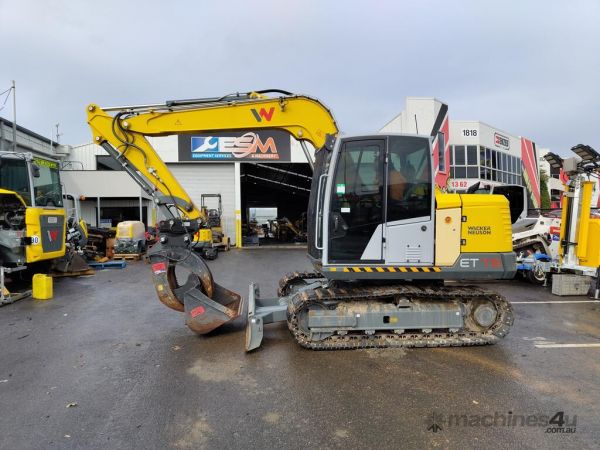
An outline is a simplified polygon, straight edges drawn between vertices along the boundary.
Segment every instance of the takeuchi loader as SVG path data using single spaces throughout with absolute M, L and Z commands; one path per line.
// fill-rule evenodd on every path
M 514 320 L 510 304 L 500 295 L 481 287 L 444 283 L 452 280 L 511 279 L 515 273 L 515 256 L 512 249 L 511 218 L 508 201 L 503 195 L 450 194 L 436 189 L 433 176 L 432 141 L 429 136 L 389 134 L 341 136 L 331 112 L 316 99 L 279 90 L 271 90 L 149 105 L 103 108 L 91 103 L 86 110 L 94 142 L 103 147 L 157 203 L 166 219 L 159 223 L 160 242 L 149 250 L 153 280 L 159 299 L 170 308 L 184 312 L 188 328 L 202 335 L 243 314 L 242 296 L 215 283 L 208 267 L 192 250 L 192 236 L 207 220 L 153 149 L 146 137 L 186 133 L 217 133 L 227 131 L 257 132 L 262 129 L 281 129 L 300 141 L 308 159 L 307 142 L 315 148 L 312 185 L 307 215 L 308 255 L 316 271 L 288 274 L 280 281 L 279 298 L 260 298 L 258 287 L 251 283 L 247 303 L 246 350 L 252 350 L 261 344 L 264 324 L 285 320 L 297 343 L 309 349 L 344 349 L 374 347 L 427 347 L 493 344 L 507 334 Z M 246 138 L 231 148 L 233 154 L 270 150 L 259 148 Z M 184 266 L 190 274 L 184 283 L 175 276 L 175 267 Z

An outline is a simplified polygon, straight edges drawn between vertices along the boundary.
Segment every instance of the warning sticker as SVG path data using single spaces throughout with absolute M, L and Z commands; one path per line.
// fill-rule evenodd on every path
M 336 193 L 339 194 L 345 194 L 345 184 L 336 184 Z
M 205 308 L 201 305 L 197 307 L 192 309 L 190 312 L 191 317 L 194 318 L 199 315 L 203 314 L 205 312 Z
M 167 266 L 165 262 L 159 262 L 161 263 L 156 263 L 152 264 L 152 269 L 153 273 L 157 275 L 162 273 L 166 273 L 167 269 Z

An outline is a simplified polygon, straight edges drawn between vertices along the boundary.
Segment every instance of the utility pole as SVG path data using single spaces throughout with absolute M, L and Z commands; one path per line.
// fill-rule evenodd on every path
M 17 135 L 16 130 L 17 132 L 16 123 L 16 85 L 14 80 L 12 81 L 13 101 L 13 151 L 17 153 Z

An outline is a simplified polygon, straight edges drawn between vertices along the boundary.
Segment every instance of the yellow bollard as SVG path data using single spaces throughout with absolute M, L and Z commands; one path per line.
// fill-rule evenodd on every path
M 53 296 L 53 278 L 44 274 L 34 274 L 32 282 L 32 298 L 40 300 L 50 300 Z

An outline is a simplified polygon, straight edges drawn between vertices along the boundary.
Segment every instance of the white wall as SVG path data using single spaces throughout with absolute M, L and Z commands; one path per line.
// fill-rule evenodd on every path
M 521 158 L 521 142 L 520 137 L 513 135 L 502 130 L 498 129 L 479 121 L 455 120 L 450 120 L 450 145 L 482 145 L 489 148 L 505 152 L 514 156 Z M 496 145 L 495 138 L 496 132 L 509 139 L 509 149 Z M 471 135 L 473 130 L 477 132 L 476 136 Z
M 129 197 L 138 198 L 142 192 L 141 189 L 125 171 L 78 171 L 65 171 L 61 172 L 61 180 L 64 186 L 64 192 L 76 196 L 97 197 Z M 149 198 L 144 192 L 143 197 Z
M 395 117 L 379 130 L 383 133 L 398 133 L 417 134 L 429 136 L 432 130 L 439 111 L 443 103 L 432 97 L 407 97 L 404 111 Z
M 80 145 L 72 147 L 69 155 L 63 159 L 63 166 L 65 170 L 97 170 L 96 159 L 96 155 L 108 155 L 102 147 L 90 142 L 90 143 Z
M 188 163 L 186 164 L 180 163 L 178 164 L 168 164 L 169 168 L 195 204 L 199 209 L 201 204 L 201 194 L 221 194 L 222 198 L 222 206 L 223 210 L 222 215 L 223 226 L 225 234 L 229 236 L 232 244 L 235 240 L 235 168 L 233 163 Z

